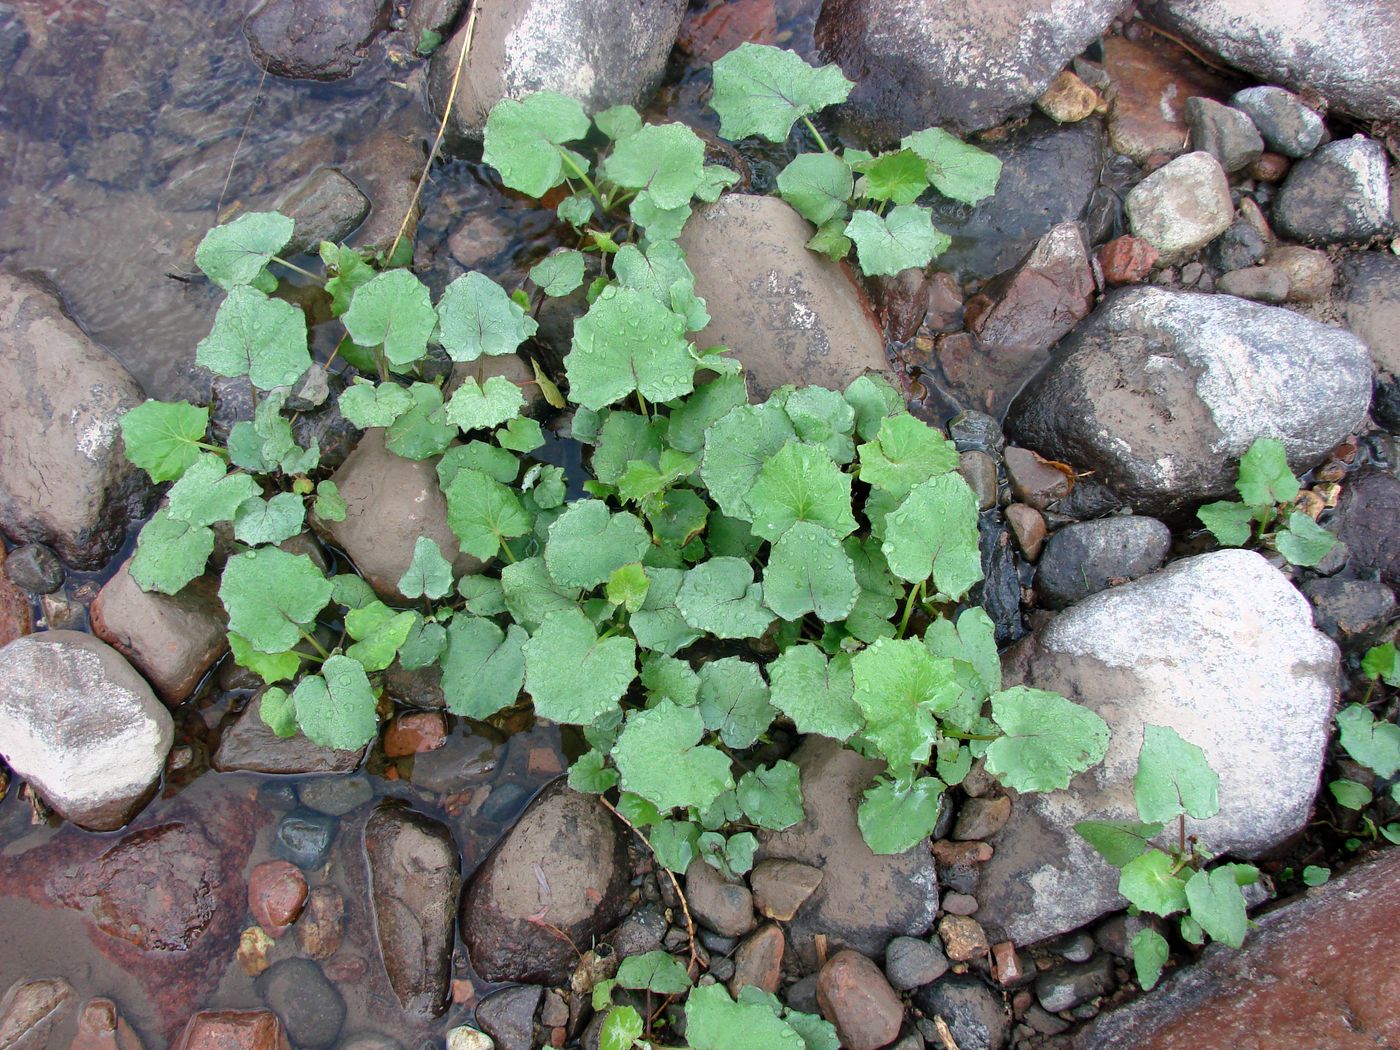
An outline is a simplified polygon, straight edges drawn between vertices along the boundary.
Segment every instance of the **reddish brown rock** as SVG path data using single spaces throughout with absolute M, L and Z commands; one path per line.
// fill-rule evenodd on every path
M 1104 39 L 1104 67 L 1112 82 L 1109 91 L 1109 136 L 1111 147 L 1141 164 L 1154 154 L 1177 155 L 1185 150 L 1188 134 L 1184 111 L 1187 98 L 1200 96 L 1223 102 L 1239 83 L 1225 80 L 1196 61 L 1185 49 L 1155 34 L 1138 40 L 1116 35 Z
M 730 993 L 737 998 L 742 988 L 751 985 L 771 994 L 776 994 L 781 982 L 783 957 L 785 949 L 785 938 L 779 925 L 770 923 L 763 926 L 747 937 L 738 947 L 735 953 L 735 973 L 729 984 Z
M 1030 450 L 1008 445 L 1004 451 L 1004 461 L 1013 493 L 1019 501 L 1037 509 L 1043 510 L 1052 503 L 1068 495 L 1072 486 L 1072 476 L 1059 465 L 1047 460 Z
M 307 898 L 308 888 L 305 878 L 300 869 L 287 861 L 273 860 L 257 865 L 248 876 L 248 900 L 249 910 L 259 925 L 273 938 L 279 938 L 297 919 Z
M 31 633 L 33 628 L 32 611 L 28 596 L 4 575 L 3 570 L 6 554 L 0 543 L 0 648 L 17 638 Z
M 780 860 L 765 860 L 758 863 L 750 874 L 749 881 L 756 910 L 766 917 L 785 922 L 791 920 L 803 904 L 810 898 L 822 881 L 822 872 L 817 868 L 796 861 Z
M 85 1003 L 79 1015 L 77 1032 L 68 1050 L 145 1050 L 140 1038 L 120 1014 L 112 1000 L 104 998 L 94 998 Z
M 876 1050 L 889 1044 L 898 1036 L 903 1017 L 903 1005 L 878 967 L 870 960 L 857 952 L 846 950 L 834 955 L 820 971 L 817 984 L 817 998 L 823 1016 L 836 1027 L 842 1046 L 849 1050 Z
M 295 930 L 298 945 L 302 952 L 314 960 L 325 960 L 334 955 L 342 943 L 344 931 L 345 899 L 333 887 L 319 886 L 311 890 Z
M 1029 561 L 1034 561 L 1038 558 L 1047 535 L 1046 525 L 1043 517 L 1039 511 L 1025 504 L 1015 503 L 1007 507 L 1005 514 L 1009 526 L 1025 558 Z
M 946 914 L 939 920 L 938 931 L 948 958 L 954 962 L 965 962 L 984 956 L 989 950 L 989 944 L 984 930 L 976 920 L 966 916 Z
M 1159 257 L 1158 250 L 1145 240 L 1125 234 L 1109 242 L 1100 249 L 1098 258 L 1105 282 L 1111 286 L 1117 286 L 1138 283 L 1146 279 Z
M 1274 183 L 1281 182 L 1289 170 L 1291 165 L 1289 158 L 1277 153 L 1266 151 L 1253 161 L 1246 170 L 1246 174 L 1250 177 L 1260 181 Z
M 290 1050 L 290 1044 L 277 1016 L 269 1010 L 254 1010 L 230 1011 L 203 1011 L 191 1017 L 173 1050 Z
M 419 711 L 400 715 L 393 719 L 386 728 L 383 740 L 384 755 L 391 758 L 405 757 L 442 748 L 446 741 L 446 722 L 442 713 L 435 711 Z
M 681 27 L 677 45 L 683 50 L 707 62 L 713 62 L 744 43 L 772 44 L 776 41 L 778 29 L 773 0 L 722 0 L 717 4 L 711 4 L 704 10 L 690 13 Z
M 932 281 L 922 270 L 911 268 L 892 276 L 877 276 L 867 280 L 874 306 L 888 337 L 898 343 L 913 338 L 929 309 Z
M 1394 944 L 1400 943 L 1400 851 L 1391 850 L 1260 918 L 1240 951 L 1213 945 L 1201 961 L 1180 971 L 1150 995 L 1103 1015 L 1076 1037 L 1076 1050 L 1239 1050 L 1243 1048 L 1296 1046 L 1316 1050 L 1361 1050 L 1400 1045 L 1400 969 L 1393 965 Z

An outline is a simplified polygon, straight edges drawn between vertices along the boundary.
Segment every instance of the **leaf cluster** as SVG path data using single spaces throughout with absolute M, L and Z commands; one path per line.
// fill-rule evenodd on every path
M 1336 538 L 1295 505 L 1301 488 L 1288 463 L 1283 443 L 1273 438 L 1262 438 L 1255 441 L 1241 459 L 1236 489 L 1241 497 L 1239 501 L 1218 501 L 1202 506 L 1196 513 L 1206 528 L 1222 546 L 1241 547 L 1255 539 L 1276 549 L 1290 564 L 1307 567 L 1317 565 L 1335 545 Z

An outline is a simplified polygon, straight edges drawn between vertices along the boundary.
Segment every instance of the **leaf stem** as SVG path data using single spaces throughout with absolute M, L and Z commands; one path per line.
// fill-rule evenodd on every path
M 650 414 L 644 397 L 639 389 L 636 392 L 637 400 L 642 414 L 645 418 L 650 419 Z
M 505 539 L 498 536 L 498 540 L 501 551 L 503 552 L 507 561 L 513 565 L 517 560 L 511 551 Z
M 298 625 L 297 629 L 302 638 L 309 643 L 318 654 L 323 661 L 329 658 L 329 652 L 320 645 L 312 635 Z
M 912 589 L 906 601 L 899 629 L 898 638 L 902 639 L 905 637 L 912 613 L 914 607 L 923 593 L 925 581 L 920 580 Z
M 808 116 L 803 116 L 801 119 L 816 141 L 823 152 L 828 153 L 832 152 L 825 140 Z
M 607 209 L 603 196 L 597 186 L 589 177 L 584 170 L 577 165 L 567 151 L 560 147 L 556 146 L 564 163 L 574 172 L 576 177 L 583 182 L 605 213 Z
M 278 256 L 274 255 L 271 260 L 291 270 L 320 284 L 324 284 L 324 278 L 293 263 Z
M 196 447 L 215 454 L 227 459 L 228 455 L 227 450 L 219 446 L 199 441 L 192 442 Z
M 945 727 L 940 727 L 940 733 L 946 737 L 962 741 L 993 741 L 999 739 L 998 735 L 965 733 L 949 729 Z

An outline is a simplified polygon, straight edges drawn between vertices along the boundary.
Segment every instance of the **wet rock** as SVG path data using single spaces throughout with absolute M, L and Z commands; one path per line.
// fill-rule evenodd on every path
M 1055 76 L 1046 90 L 1036 102 L 1037 109 L 1058 123 L 1071 123 L 1086 119 L 1093 114 L 1102 101 L 1097 92 L 1072 71 L 1064 70 Z
M 1127 234 L 1114 239 L 1099 250 L 1098 259 L 1106 284 L 1113 286 L 1138 283 L 1146 279 L 1159 257 L 1159 251 L 1145 240 Z
M 453 925 L 461 883 L 459 855 L 450 831 L 439 822 L 394 803 L 382 803 L 370 817 L 364 829 L 363 846 L 368 866 L 371 901 L 382 962 L 399 1003 L 412 1015 L 424 1019 L 441 1015 L 449 1003 L 452 972 L 451 956 L 454 945 Z
M 362 223 L 370 208 L 370 201 L 344 173 L 334 167 L 321 167 L 312 173 L 277 202 L 275 210 L 293 219 L 295 224 L 292 239 L 283 250 L 285 258 L 307 251 L 316 251 L 321 241 L 341 242 Z
M 1011 799 L 1005 795 L 995 797 L 969 798 L 958 807 L 957 819 L 952 834 L 953 839 L 964 841 L 985 839 L 993 835 L 1004 826 L 1011 813 Z
M 62 817 L 90 830 L 110 831 L 124 825 L 156 791 L 173 738 L 173 722 L 148 685 L 116 651 L 92 636 L 62 629 L 19 639 L 0 649 L 0 754 L 14 772 L 25 778 Z
M 1275 184 L 1281 182 L 1286 175 L 1291 166 L 1289 159 L 1279 153 L 1266 151 L 1245 169 L 1245 174 L 1249 177 L 1265 184 Z M 1273 189 L 1271 185 L 1267 188 Z
M 19 638 L 31 633 L 33 629 L 33 616 L 29 597 L 6 576 L 0 576 L 0 648 Z M 0 543 L 0 567 L 8 567 L 9 558 Z
M 224 728 L 213 758 L 213 767 L 221 772 L 245 771 L 274 774 L 313 773 L 343 773 L 353 771 L 359 764 L 363 751 L 340 751 L 315 744 L 299 731 L 290 738 L 278 737 L 261 718 L 262 691 L 259 691 L 232 723 Z
M 8 989 L 0 1003 L 0 1046 L 8 1050 L 44 1050 L 51 1045 L 50 1038 L 54 1028 L 60 1025 L 76 1006 L 77 994 L 71 985 L 61 977 L 18 981 Z
M 1238 219 L 1208 246 L 1206 256 L 1208 261 L 1219 270 L 1227 272 L 1253 266 L 1263 258 L 1268 247 L 1264 238 L 1254 226 L 1242 219 Z
M 1277 86 L 1260 85 L 1244 89 L 1234 94 L 1230 100 L 1231 106 L 1248 114 L 1269 149 L 1290 158 L 1306 157 L 1321 143 L 1325 129 L 1322 117 L 1307 105 L 1295 94 Z
M 976 898 L 968 894 L 958 893 L 950 893 L 944 895 L 941 901 L 941 906 L 947 913 L 955 915 L 970 916 L 975 914 L 978 908 Z
M 174 1050 L 291 1050 L 279 1016 L 267 1010 L 220 1010 L 216 1011 L 201 1011 L 190 1018 Z
M 34 543 L 15 547 L 3 556 L 4 575 L 14 585 L 33 594 L 48 594 L 58 590 L 64 582 L 65 570 L 62 563 L 52 550 L 41 544 Z
M 858 952 L 846 950 L 837 953 L 822 967 L 817 984 L 817 996 L 822 1015 L 835 1026 L 842 1046 L 850 1050 L 876 1050 L 889 1044 L 897 1037 L 903 1020 L 903 1005 L 877 966 Z
M 1108 133 L 1111 148 L 1142 165 L 1155 155 L 1174 156 L 1184 151 L 1188 137 L 1184 104 L 1192 97 L 1223 99 L 1233 87 L 1175 43 L 1151 34 L 1139 39 L 1114 34 L 1103 41 L 1105 69 L 1110 79 Z
M 385 756 L 391 758 L 411 756 L 440 749 L 446 742 L 447 729 L 445 716 L 440 711 L 421 711 L 407 713 L 396 716 L 385 729 L 383 740 L 383 749 Z
M 425 31 L 445 37 L 466 5 L 466 0 L 411 0 L 405 22 L 405 31 L 408 39 L 419 53 L 426 53 L 418 45 Z
M 1008 416 L 1008 431 L 1023 445 L 1089 470 L 1145 513 L 1160 513 L 1232 492 L 1239 458 L 1258 436 L 1281 438 L 1295 470 L 1314 465 L 1358 425 L 1369 399 L 1368 354 L 1360 340 L 1287 311 L 1226 296 L 1137 288 L 1115 292 L 1064 341 L 1054 361 L 1017 397 Z
M 890 339 L 897 342 L 903 342 L 913 338 L 928 312 L 931 298 L 931 280 L 921 269 L 908 268 L 893 276 L 876 275 L 867 281 L 875 310 Z
M 557 784 L 540 796 L 471 879 L 462 901 L 460 929 L 477 975 L 489 981 L 517 981 L 557 984 L 566 981 L 576 959 L 572 946 L 555 932 L 530 920 L 538 915 L 569 936 L 574 944 L 588 944 L 620 920 L 630 873 L 624 841 L 611 815 L 594 799 Z
M 1017 499 L 1040 511 L 1070 493 L 1071 480 L 1064 471 L 1051 465 L 1035 453 L 1027 449 L 1012 446 L 1005 449 L 1005 464 L 1012 491 Z
M 1392 587 L 1400 587 L 1400 541 L 1396 535 L 1400 530 L 1400 481 L 1392 475 L 1374 470 L 1366 470 L 1353 475 L 1344 486 L 1338 507 L 1339 526 L 1337 534 L 1349 550 L 1353 566 L 1377 571 L 1385 583 Z
M 1066 1011 L 1107 993 L 1114 988 L 1112 961 L 1108 955 L 1101 956 L 1075 965 L 1058 967 L 1041 974 L 1035 982 L 1035 992 L 1041 1006 L 1051 1013 Z
M 411 239 L 416 231 L 421 208 L 414 201 L 415 190 L 426 158 L 426 137 L 435 134 L 436 127 L 429 128 L 424 115 L 415 126 L 412 115 L 417 111 L 399 109 L 394 120 L 377 132 L 358 142 L 354 153 L 345 162 L 346 173 L 371 202 L 371 213 L 357 230 L 357 246 L 363 250 L 389 252 L 403 228 L 403 236 Z M 403 226 L 406 214 L 410 220 Z
M 687 868 L 685 876 L 685 892 L 697 921 L 722 936 L 736 938 L 745 934 L 755 926 L 753 899 L 750 891 L 742 882 L 726 879 L 717 869 L 702 858 L 695 858 Z
M 1012 552 L 1010 531 L 1000 524 L 997 515 L 986 514 L 978 517 L 979 549 L 983 579 L 970 593 L 969 599 L 987 612 L 996 628 L 995 635 L 998 645 L 1004 645 L 1021 637 L 1024 633 L 1020 615 L 1021 586 L 1014 556 Z
M 1023 127 L 1010 131 L 1002 141 L 984 144 L 1003 164 L 996 194 L 973 207 L 950 201 L 933 201 L 936 225 L 950 235 L 953 243 L 938 259 L 938 265 L 962 280 L 993 277 L 1013 267 L 1054 225 L 1083 219 L 1098 180 L 1103 157 L 1102 131 L 1095 120 L 1060 126 L 1044 118 L 1034 117 Z
M 919 990 L 914 997 L 914 1004 L 929 1018 L 940 1017 L 946 1022 L 959 1050 L 1002 1050 L 1010 1033 L 1010 1026 L 1000 997 L 978 978 L 970 974 L 947 976 Z
M 367 429 L 358 445 L 332 477 L 348 506 L 343 522 L 313 521 L 318 530 L 346 552 L 364 577 L 383 599 L 404 602 L 396 585 L 411 562 L 417 538 L 424 535 L 434 540 L 458 576 L 478 571 L 482 563 L 461 551 L 456 537 L 447 522 L 447 508 L 436 471 L 437 457 L 415 461 L 396 456 L 385 447 L 384 429 Z
M 244 929 L 240 936 L 235 958 L 240 968 L 250 977 L 255 977 L 264 972 L 271 964 L 270 953 L 275 949 L 275 941 L 257 924 Z
M 993 127 L 1034 102 L 1072 58 L 1103 33 L 1122 6 L 1117 0 L 1080 0 L 1051 7 L 1029 0 L 993 0 L 952 6 L 928 0 L 824 0 L 813 37 L 824 60 L 838 62 L 857 85 L 843 111 L 871 141 L 886 142 L 934 124 L 966 131 Z
M 848 947 L 877 956 L 893 936 L 924 934 L 937 916 L 937 878 L 932 857 L 922 843 L 898 855 L 876 855 L 869 850 L 857 825 L 855 805 L 880 769 L 879 764 L 866 760 L 829 739 L 810 735 L 791 757 L 801 770 L 801 783 L 806 819 L 783 832 L 760 832 L 762 859 L 793 859 L 821 870 L 822 882 L 788 925 L 789 948 L 810 969 L 816 957 L 811 938 L 818 933 L 828 934 L 832 947 Z
M 898 991 L 908 991 L 930 983 L 945 974 L 949 968 L 949 960 L 937 946 L 924 939 L 909 937 L 897 937 L 888 944 L 885 955 L 885 974 L 891 986 Z
M 1041 559 L 1036 580 L 1036 588 L 1043 604 L 1050 608 L 1061 609 L 1108 588 L 1153 572 L 1164 564 L 1172 542 L 1170 528 L 1154 518 L 1135 516 L 1117 516 L 1065 526 L 1050 537 Z
M 162 699 L 173 706 L 188 698 L 206 672 L 228 650 L 226 614 L 217 596 L 218 580 L 212 576 L 200 577 L 174 596 L 145 591 L 131 578 L 129 558 L 103 587 L 89 609 L 93 632 L 130 660 L 148 678 Z
M 543 994 L 543 988 L 523 986 L 502 990 L 489 996 L 481 1002 L 476 1011 L 476 1023 L 494 1039 L 498 1050 L 531 1050 L 540 1045 L 535 1039 L 535 1019 Z
M 1290 298 L 1291 284 L 1288 274 L 1280 268 L 1271 266 L 1259 266 L 1232 271 L 1221 276 L 1216 283 L 1216 290 L 1220 293 L 1264 303 L 1282 303 Z
M 343 940 L 345 901 L 338 891 L 326 886 L 319 886 L 311 890 L 301 916 L 295 927 L 297 942 L 302 953 L 316 960 L 327 960 L 338 950 Z
M 302 804 L 317 812 L 337 817 L 347 814 L 370 800 L 374 796 L 373 787 L 368 780 L 362 777 L 336 777 L 317 778 L 305 782 L 298 786 L 298 796 Z
M 1129 193 L 1125 201 L 1125 209 L 1134 235 L 1143 238 L 1156 248 L 1165 263 L 1178 261 L 1204 246 L 1230 226 L 1233 214 L 1228 182 L 1220 163 L 1209 153 L 1193 152 L 1174 159 L 1145 178 Z
M 1220 777 L 1220 813 L 1189 826 L 1213 851 L 1251 857 L 1282 842 L 1305 826 L 1317 787 L 1337 685 L 1337 646 L 1313 628 L 1310 608 L 1286 577 L 1255 552 L 1226 550 L 1180 560 L 1160 572 L 1091 597 L 1064 612 L 1010 653 L 1003 664 L 1006 683 L 1060 691 L 1106 718 L 1112 733 L 1105 762 L 1075 779 L 1068 790 L 1016 797 L 1011 820 L 993 842 L 994 854 L 984 868 L 979 891 L 979 920 L 998 938 L 1028 945 L 1075 928 L 1122 904 L 1117 892 L 1118 874 L 1071 830 L 1079 819 L 1132 819 L 1131 785 L 1145 724 L 1169 726 L 1202 749 Z
M 1336 302 L 1346 326 L 1364 341 L 1371 350 L 1376 372 L 1383 378 L 1400 377 L 1400 258 L 1389 253 L 1369 252 L 1354 252 L 1346 255 L 1339 267 Z
M 460 722 L 449 735 L 443 748 L 415 756 L 410 782 L 421 789 L 437 793 L 449 793 L 465 786 L 479 785 L 490 776 L 497 763 L 497 748 L 489 739 L 472 731 L 469 725 Z
M 995 418 L 984 413 L 973 411 L 965 411 L 951 420 L 948 425 L 949 436 L 959 452 L 970 451 L 979 451 L 991 454 L 999 454 L 1005 446 L 1005 439 L 1000 426 Z
M 788 204 L 774 197 L 727 193 L 719 202 L 701 207 L 687 223 L 679 242 L 696 277 L 696 290 L 707 302 L 712 322 L 694 337 L 700 346 L 725 344 L 745 366 L 755 398 L 765 398 L 774 388 L 787 383 L 823 385 L 840 391 L 865 371 L 887 369 L 883 337 L 863 296 L 842 267 L 804 247 L 812 228 Z M 744 252 L 734 252 L 736 243 L 745 245 Z
M 337 818 L 300 809 L 285 815 L 279 823 L 272 848 L 275 855 L 287 860 L 304 870 L 315 870 L 321 868 L 326 862 L 339 825 Z
M 0 273 L 0 451 L 0 529 L 16 543 L 41 542 L 53 547 L 64 561 L 80 569 L 98 569 L 121 544 L 128 525 L 143 515 L 150 490 L 146 475 L 124 458 L 120 438 L 119 417 L 142 401 L 140 389 L 124 368 L 75 325 L 50 287 L 29 278 Z
M 749 877 L 754 906 L 761 915 L 784 922 L 789 921 L 820 885 L 823 875 L 819 869 L 795 861 L 779 860 L 763 860 L 755 866 Z
M 978 451 L 967 451 L 959 454 L 959 465 L 958 472 L 974 494 L 979 509 L 984 510 L 996 505 L 998 492 L 998 483 L 996 462 L 989 454 Z
M 1039 556 L 1046 538 L 1047 530 L 1044 518 L 1039 511 L 1025 504 L 1015 503 L 1007 507 L 1005 514 L 1009 527 L 1026 560 L 1035 561 Z
M 1272 249 L 1266 258 L 1267 266 L 1284 272 L 1289 282 L 1288 301 L 1311 303 L 1325 300 L 1330 296 L 1336 275 L 1331 261 L 1326 252 L 1294 245 L 1282 245 Z
M 68 1050 L 145 1050 L 140 1038 L 118 1011 L 112 1000 L 104 998 L 93 998 L 84 1004 L 78 1018 L 77 1031 Z
M 938 922 L 938 934 L 948 958 L 954 962 L 966 962 L 985 956 L 990 949 L 986 934 L 979 922 L 970 917 L 946 913 Z
M 333 1046 L 343 1024 L 346 1011 L 345 1003 L 336 987 L 328 981 L 316 963 L 306 959 L 289 959 L 276 963 L 256 979 L 253 986 L 259 997 L 281 1020 L 292 1042 L 299 1048 L 313 1050 Z
M 1382 641 L 1385 629 L 1395 617 L 1397 609 L 1395 596 L 1391 589 L 1378 581 L 1331 578 L 1318 578 L 1307 581 L 1301 589 L 1312 604 L 1317 628 L 1342 644 L 1365 648 Z
M 769 923 L 761 927 L 739 944 L 734 954 L 735 972 L 729 984 L 730 993 L 737 998 L 742 988 L 746 986 L 754 986 L 767 993 L 774 994 L 778 991 L 781 981 L 783 956 L 785 949 L 785 940 L 782 930 L 778 925 Z
M 1262 6 L 1243 0 L 1157 0 L 1146 6 L 1150 18 L 1199 47 L 1267 81 L 1314 89 L 1336 108 L 1360 117 L 1400 120 L 1400 85 L 1395 76 L 1395 56 L 1400 50 L 1400 32 L 1389 0 L 1325 0 L 1307 5 L 1283 4 Z
M 1307 243 L 1333 244 L 1364 241 L 1394 228 L 1390 200 L 1389 167 L 1385 151 L 1379 142 L 1359 136 L 1327 143 L 1310 156 L 1293 165 L 1280 190 L 1272 212 L 1277 229 L 1286 237 Z
M 1186 100 L 1185 115 L 1189 130 L 1189 148 L 1194 151 L 1202 151 L 1213 155 L 1228 174 L 1245 168 L 1262 154 L 1264 145 L 1261 135 L 1248 114 L 1242 110 L 1223 105 L 1211 99 L 1197 97 Z
M 266 0 L 244 23 L 244 34 L 259 65 L 274 75 L 296 79 L 335 80 L 351 77 L 362 58 L 362 53 L 378 33 L 387 27 L 390 10 L 389 0 Z
M 250 913 L 262 929 L 274 938 L 280 937 L 297 919 L 307 898 L 308 890 L 306 879 L 297 867 L 286 861 L 268 861 L 256 866 L 250 874 L 248 882 L 248 904 Z
M 663 0 L 641 5 L 625 0 L 512 0 L 483 7 L 477 19 L 471 50 L 459 82 L 448 127 L 456 136 L 480 139 L 490 107 L 504 97 L 517 98 L 546 89 L 578 100 L 590 115 L 620 103 L 643 107 L 660 83 L 686 8 L 685 0 Z M 433 113 L 440 117 L 447 103 L 466 30 L 466 22 L 435 54 L 430 67 L 428 92 Z

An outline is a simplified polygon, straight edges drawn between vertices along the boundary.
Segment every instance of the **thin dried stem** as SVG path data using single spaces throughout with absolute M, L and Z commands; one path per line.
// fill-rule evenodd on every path
M 657 862 L 658 866 L 668 877 L 680 902 L 687 930 L 690 965 L 689 970 L 698 973 L 699 963 L 696 947 L 696 935 L 693 919 L 686 899 L 673 872 L 662 864 L 658 857 Z M 634 832 L 655 856 L 655 851 L 646 835 L 605 798 L 599 795 L 599 800 L 619 820 Z

